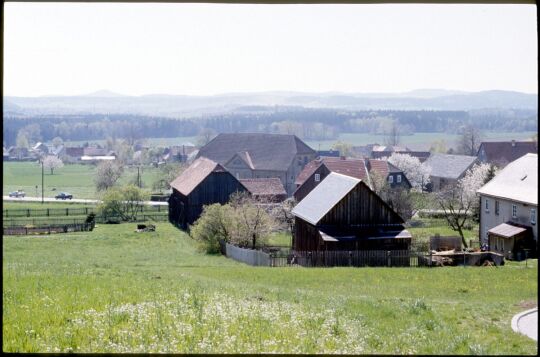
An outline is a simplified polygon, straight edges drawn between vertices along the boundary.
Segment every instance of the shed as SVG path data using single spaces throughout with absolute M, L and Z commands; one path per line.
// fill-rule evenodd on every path
M 235 192 L 243 192 L 247 191 L 246 187 L 221 165 L 209 159 L 203 157 L 196 160 L 178 177 L 171 183 L 172 193 L 168 200 L 169 204 L 169 221 L 174 224 L 184 229 L 195 222 L 199 217 L 202 212 L 204 205 L 208 205 L 216 203 L 224 204 L 228 202 L 231 194 Z
M 348 250 L 404 250 L 409 249 L 412 236 L 403 227 L 404 220 L 386 203 L 367 186 L 363 180 L 332 172 L 318 185 L 291 211 L 295 217 L 295 229 L 293 247 L 295 251 Z
M 281 202 L 287 199 L 287 193 L 281 182 L 280 178 L 260 178 L 256 179 L 239 179 L 240 183 L 248 190 L 252 197 L 261 200 L 271 202 Z
M 490 250 L 504 255 L 508 259 L 517 259 L 524 258 L 525 256 L 523 249 L 526 249 L 534 251 L 535 247 L 535 243 L 532 237 L 532 231 L 530 226 L 522 225 L 512 222 L 506 222 L 498 225 L 488 230 L 488 239 Z

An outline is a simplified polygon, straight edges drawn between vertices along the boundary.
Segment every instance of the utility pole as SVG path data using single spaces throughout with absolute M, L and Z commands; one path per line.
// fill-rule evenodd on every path
M 41 162 L 42 170 L 42 202 L 41 202 L 43 205 L 44 201 L 44 162 L 42 158 Z
M 137 182 L 139 188 L 141 188 L 140 172 L 140 165 L 137 166 L 138 171 Z

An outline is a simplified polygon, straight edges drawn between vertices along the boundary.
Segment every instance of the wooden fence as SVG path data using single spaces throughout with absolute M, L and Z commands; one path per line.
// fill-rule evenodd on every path
M 2 223 L 4 227 L 11 227 L 26 226 L 31 225 L 33 226 L 46 225 L 80 224 L 86 222 L 86 216 L 71 217 L 64 217 L 60 218 L 54 217 L 36 217 L 28 218 L 24 217 L 12 218 L 4 218 Z M 154 214 L 141 214 L 137 215 L 136 222 L 148 221 L 163 222 L 168 220 L 168 214 L 164 213 Z M 97 224 L 98 223 L 121 222 L 121 218 L 117 216 L 105 216 L 99 215 L 94 217 Z
M 225 243 L 225 255 L 228 257 L 237 261 L 243 262 L 249 265 L 256 266 L 270 266 L 270 255 L 262 251 L 237 247 L 228 243 Z
M 73 224 L 55 225 L 51 225 L 32 227 L 3 227 L 3 235 L 24 235 L 45 234 L 64 233 L 73 232 L 90 231 L 94 228 L 95 224 L 93 223 L 77 223 Z
M 74 216 L 87 215 L 91 213 L 98 213 L 97 206 L 92 207 L 67 208 L 54 208 L 32 209 L 7 209 L 3 210 L 3 219 L 9 218 L 30 217 L 43 217 L 66 216 Z M 154 213 L 159 212 L 168 213 L 168 206 L 160 205 L 153 206 L 151 205 L 143 205 L 141 208 L 141 213 Z

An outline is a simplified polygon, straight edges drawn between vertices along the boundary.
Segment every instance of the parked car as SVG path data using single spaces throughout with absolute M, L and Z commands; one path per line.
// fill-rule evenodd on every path
M 68 199 L 72 199 L 73 197 L 74 196 L 68 193 L 62 192 L 54 197 L 56 198 L 54 199 L 64 199 L 62 200 Z
M 25 192 L 21 190 L 16 190 L 18 191 L 11 192 L 9 193 L 9 197 L 25 197 Z

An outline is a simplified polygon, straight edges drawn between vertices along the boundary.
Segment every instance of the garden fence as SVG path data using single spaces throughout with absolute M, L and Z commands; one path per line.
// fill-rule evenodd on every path
M 73 232 L 90 231 L 94 228 L 95 224 L 93 223 L 76 223 L 72 224 L 54 225 L 49 225 L 30 227 L 3 227 L 3 235 L 22 235 L 45 234 L 64 233 Z
M 32 209 L 7 209 L 3 210 L 3 219 L 9 218 L 30 217 L 43 217 L 66 216 L 74 216 L 87 215 L 91 213 L 98 213 L 97 207 L 83 207 L 71 208 L 54 208 Z M 141 208 L 141 213 L 168 213 L 168 206 L 160 205 L 152 206 L 154 205 L 143 205 Z

